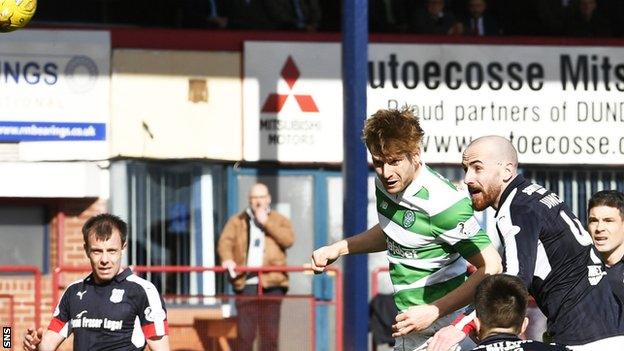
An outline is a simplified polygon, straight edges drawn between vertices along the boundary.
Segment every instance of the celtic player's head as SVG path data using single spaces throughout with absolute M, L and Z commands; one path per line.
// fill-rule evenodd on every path
M 401 109 L 390 109 L 380 110 L 375 113 L 366 121 L 363 132 L 363 139 L 372 157 L 376 173 L 386 190 L 393 194 L 398 193 L 405 189 L 419 173 L 420 167 L 420 147 L 424 132 L 420 125 L 419 120 L 414 114 L 413 109 L 408 106 Z
M 481 340 L 493 334 L 505 333 L 520 334 L 524 332 L 528 324 L 528 318 L 526 318 L 526 314 L 528 303 L 528 292 L 521 279 L 515 276 L 503 274 L 496 274 L 485 278 L 478 286 L 475 292 L 475 297 L 474 304 L 476 312 L 476 317 L 475 321 L 479 336 Z

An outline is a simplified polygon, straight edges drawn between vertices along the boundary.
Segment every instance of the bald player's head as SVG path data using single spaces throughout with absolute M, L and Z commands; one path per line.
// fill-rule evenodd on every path
M 465 173 L 465 177 L 464 181 L 468 188 L 475 209 L 480 211 L 490 206 L 494 208 L 498 208 L 501 194 L 506 187 L 516 176 L 518 164 L 517 157 L 517 152 L 509 140 L 499 136 L 484 136 L 472 141 L 464 152 L 462 159 L 462 163 Z

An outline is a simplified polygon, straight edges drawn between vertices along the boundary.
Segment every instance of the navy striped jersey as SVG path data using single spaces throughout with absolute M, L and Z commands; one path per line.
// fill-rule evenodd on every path
M 71 284 L 65 291 L 55 311 L 48 329 L 56 332 L 67 338 L 73 331 L 74 337 L 73 350 L 143 350 L 146 342 L 145 338 L 168 335 L 168 327 L 164 302 L 153 284 L 133 274 L 130 269 L 126 268 L 107 283 L 102 285 L 95 284 L 92 275 Z
M 619 304 L 606 277 L 605 267 L 598 255 L 593 249 L 591 237 L 577 218 L 556 194 L 518 175 L 503 191 L 496 214 L 496 224 L 499 235 L 504 246 L 504 269 L 507 274 L 517 275 L 522 279 L 547 319 L 547 331 L 555 342 L 567 345 L 579 345 L 617 335 L 624 334 L 624 325 L 621 321 Z
M 528 340 L 521 340 L 518 336 L 511 334 L 505 334 L 503 333 L 490 336 L 484 339 L 473 351 L 570 351 L 567 347 L 560 345 L 543 343 L 538 341 Z

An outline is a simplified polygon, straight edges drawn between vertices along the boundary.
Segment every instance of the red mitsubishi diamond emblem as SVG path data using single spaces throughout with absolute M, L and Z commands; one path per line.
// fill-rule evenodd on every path
M 271 93 L 265 101 L 261 111 L 268 113 L 277 113 L 281 111 L 290 94 Z M 291 90 L 292 90 L 300 75 L 299 70 L 291 56 L 289 56 L 284 65 L 280 73 L 282 78 L 284 79 Z M 302 112 L 319 112 L 312 95 L 305 95 L 293 94 Z

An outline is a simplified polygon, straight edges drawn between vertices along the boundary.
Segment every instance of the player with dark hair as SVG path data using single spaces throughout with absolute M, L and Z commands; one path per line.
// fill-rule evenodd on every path
M 133 274 L 129 268 L 121 269 L 122 252 L 126 248 L 127 224 L 118 217 L 110 214 L 101 214 L 88 219 L 82 229 L 85 251 L 91 265 L 92 271 L 90 275 L 69 285 L 63 294 L 46 331 L 29 329 L 23 340 L 24 350 L 56 350 L 70 334 L 74 333 L 73 350 L 143 350 L 147 341 L 151 351 L 169 351 L 168 327 L 164 302 L 153 284 Z
M 449 324 L 460 309 L 471 301 L 476 286 L 486 275 L 500 272 L 501 267 L 500 258 L 474 216 L 471 204 L 465 193 L 457 190 L 454 185 L 427 166 L 422 162 L 420 145 L 424 133 L 412 110 L 407 108 L 400 110 L 379 110 L 366 121 L 363 138 L 371 154 L 376 175 L 376 194 L 379 223 L 364 232 L 318 249 L 312 254 L 312 268 L 319 273 L 342 255 L 386 251 L 390 264 L 390 274 L 395 292 L 394 299 L 400 313 L 396 318 L 393 335 L 397 340 L 395 350 L 411 350 L 420 346 L 441 327 Z M 466 276 L 466 259 L 479 269 L 469 277 Z
M 478 334 L 479 344 L 474 350 L 490 351 L 499 350 L 530 351 L 564 351 L 569 349 L 564 346 L 544 343 L 537 341 L 520 339 L 518 335 L 525 331 L 529 321 L 526 316 L 529 294 L 521 279 L 515 276 L 499 274 L 487 277 L 480 283 L 476 290 L 474 305 L 476 312 L 475 323 Z
M 464 153 L 462 163 L 465 173 L 465 180 L 474 208 L 479 211 L 491 207 L 496 210 L 496 227 L 504 249 L 504 267 L 506 273 L 520 277 L 541 310 L 547 318 L 547 336 L 557 343 L 570 346 L 571 350 L 621 350 L 624 343 L 624 326 L 622 322 L 620 306 L 607 279 L 604 265 L 592 245 L 591 237 L 565 203 L 554 193 L 525 179 L 517 172 L 518 162 L 516 150 L 508 140 L 499 136 L 485 136 L 472 141 Z M 463 336 L 454 328 L 446 328 L 433 338 L 432 343 L 452 344 Z
M 605 190 L 595 193 L 590 199 L 588 205 L 588 228 L 594 242 L 595 247 L 600 253 L 607 266 L 607 276 L 612 286 L 614 292 L 624 306 L 624 194 L 615 190 Z

